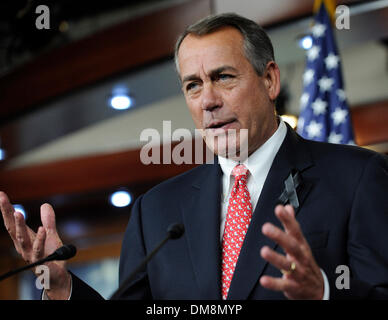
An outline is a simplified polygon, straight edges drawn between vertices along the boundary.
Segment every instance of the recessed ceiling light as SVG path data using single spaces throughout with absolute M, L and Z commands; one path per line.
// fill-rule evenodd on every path
M 130 194 L 126 191 L 117 191 L 112 194 L 110 198 L 111 204 L 116 207 L 125 207 L 129 205 L 131 203 L 132 199 Z
M 313 44 L 313 40 L 310 34 L 302 36 L 298 40 L 298 44 L 302 49 L 307 50 L 311 49 L 311 48 Z
M 14 204 L 13 206 L 15 211 L 19 212 L 23 215 L 24 219 L 25 221 L 27 217 L 27 216 L 26 212 L 23 206 L 19 204 Z
M 129 95 L 129 91 L 127 87 L 124 85 L 117 85 L 113 88 L 112 93 L 111 97 L 110 95 L 109 103 L 110 107 L 111 107 L 116 110 L 125 110 L 129 108 L 133 105 L 133 98 Z
M 131 107 L 132 103 L 132 99 L 127 95 L 115 95 L 111 97 L 110 102 L 111 107 L 116 110 L 125 110 Z

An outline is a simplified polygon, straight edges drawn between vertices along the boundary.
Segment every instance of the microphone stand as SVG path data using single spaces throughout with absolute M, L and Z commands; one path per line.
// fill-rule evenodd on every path
M 43 260 L 39 260 L 34 263 L 18 268 L 10 271 L 0 276 L 0 281 L 1 281 L 18 273 L 26 270 L 36 266 L 44 263 L 48 261 L 45 259 L 41 259 Z
M 52 254 L 46 257 L 35 262 L 21 267 L 10 271 L 0 276 L 0 281 L 1 281 L 9 277 L 18 273 L 26 270 L 49 261 L 58 260 L 66 260 L 72 257 L 76 254 L 76 248 L 72 245 L 65 245 L 58 249 Z

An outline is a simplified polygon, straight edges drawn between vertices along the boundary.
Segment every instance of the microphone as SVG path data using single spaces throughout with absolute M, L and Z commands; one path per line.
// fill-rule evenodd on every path
M 43 259 L 41 260 L 45 260 L 44 262 L 56 260 L 67 260 L 75 256 L 77 251 L 76 247 L 74 245 L 70 244 L 66 245 L 64 245 L 56 250 L 53 254 L 50 255 Z
M 168 234 L 170 235 L 170 239 L 177 239 L 181 237 L 184 233 L 184 228 L 183 224 L 172 224 L 167 230 Z
M 31 268 L 49 261 L 60 260 L 67 260 L 75 256 L 77 251 L 75 246 L 70 244 L 68 245 L 64 245 L 56 250 L 55 251 L 55 252 L 48 256 L 35 262 L 19 268 L 17 269 L 12 270 L 0 276 L 0 281 L 1 281 L 13 275 Z
M 176 223 L 169 226 L 167 230 L 167 234 L 165 238 L 154 248 L 152 252 L 150 252 L 140 264 L 125 280 L 122 284 L 115 292 L 111 297 L 110 300 L 118 300 L 128 289 L 129 285 L 133 280 L 138 273 L 143 269 L 152 258 L 164 245 L 169 239 L 177 239 L 181 237 L 184 233 L 185 229 L 183 224 Z

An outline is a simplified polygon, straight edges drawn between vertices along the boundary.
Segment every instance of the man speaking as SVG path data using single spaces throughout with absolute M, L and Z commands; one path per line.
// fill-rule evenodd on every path
M 136 275 L 123 295 L 122 299 L 285 299 L 388 298 L 388 199 L 388 162 L 384 156 L 360 148 L 308 141 L 300 137 L 275 114 L 275 101 L 280 91 L 280 71 L 275 61 L 272 44 L 266 33 L 254 22 L 234 14 L 223 14 L 208 17 L 187 28 L 177 42 L 175 53 L 176 64 L 186 102 L 196 127 L 203 130 L 203 138 L 215 155 L 215 164 L 205 164 L 162 183 L 138 198 L 133 208 L 123 242 L 120 263 L 120 283 L 132 273 L 165 235 L 166 230 L 171 223 L 182 222 L 186 231 L 181 238 L 170 242 L 143 268 Z M 51 253 L 62 244 L 55 225 L 55 215 L 52 207 L 45 203 L 41 208 L 42 227 L 35 233 L 27 226 L 19 213 L 15 213 L 6 195 L 1 192 L 0 201 L 5 225 L 18 251 L 26 261 L 33 262 Z M 96 292 L 67 270 L 64 262 L 49 262 L 51 288 L 44 293 L 44 297 L 50 299 L 88 299 L 101 298 Z M 338 286 L 336 269 L 340 266 L 350 268 L 349 285 L 345 288 Z M 236 160 L 236 156 L 246 151 L 248 158 Z M 229 154 L 228 150 L 233 142 L 237 154 Z M 233 139 L 227 134 L 228 130 L 235 130 L 237 136 Z

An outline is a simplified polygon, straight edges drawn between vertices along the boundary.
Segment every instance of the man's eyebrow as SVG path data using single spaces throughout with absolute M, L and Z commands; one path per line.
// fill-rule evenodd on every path
M 225 65 L 210 71 L 210 74 L 211 76 L 219 74 L 226 71 L 230 71 L 237 72 L 237 69 L 233 67 L 228 65 Z
M 224 66 L 219 67 L 210 71 L 210 76 L 218 75 L 219 74 L 226 71 L 230 71 L 237 72 L 237 69 L 233 67 L 228 65 L 224 65 Z M 189 81 L 197 80 L 201 78 L 198 75 L 194 74 L 186 76 L 185 76 L 182 81 L 182 83 Z
M 194 74 L 186 76 L 185 76 L 182 81 L 182 83 L 189 81 L 197 80 L 200 79 L 199 76 L 198 76 Z

